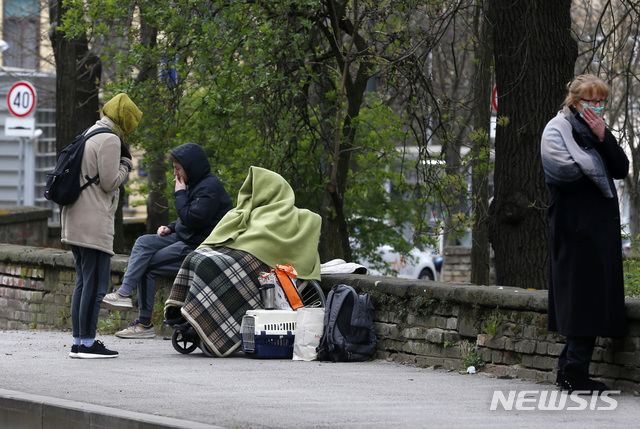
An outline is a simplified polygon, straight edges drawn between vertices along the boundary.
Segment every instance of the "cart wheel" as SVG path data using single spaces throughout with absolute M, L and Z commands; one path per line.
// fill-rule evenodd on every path
M 183 331 L 179 330 L 175 330 L 172 336 L 172 344 L 175 350 L 183 354 L 188 354 L 194 351 L 198 346 L 197 342 L 187 335 L 185 335 Z
M 208 357 L 216 357 L 208 348 L 204 342 L 205 341 L 200 340 L 200 342 L 199 346 L 201 349 L 204 355 Z
M 324 308 L 326 304 L 325 294 L 320 286 L 317 281 L 313 280 L 303 280 L 297 279 L 296 284 L 297 288 L 303 303 L 305 307 L 313 307 Z

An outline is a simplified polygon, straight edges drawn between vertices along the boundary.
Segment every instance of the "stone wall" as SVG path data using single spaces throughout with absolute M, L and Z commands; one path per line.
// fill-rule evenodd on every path
M 0 207 L 0 243 L 4 243 L 45 247 L 69 250 L 68 246 L 61 243 L 61 228 L 59 223 L 49 223 L 48 219 L 52 216 L 52 209 L 29 206 Z M 137 219 L 124 219 L 123 224 L 123 250 L 129 253 L 138 237 L 146 233 L 146 223 Z
M 443 265 L 439 280 L 445 282 L 471 282 L 471 247 L 467 246 L 448 246 L 443 249 Z M 490 274 L 490 283 L 495 285 L 495 271 L 493 258 L 491 259 Z
M 463 370 L 471 365 L 502 378 L 518 378 L 555 383 L 555 371 L 558 357 L 564 345 L 565 338 L 547 330 L 547 292 L 500 286 L 479 286 L 458 282 L 447 283 L 415 280 L 406 280 L 358 275 L 323 275 L 322 284 L 326 290 L 338 283 L 349 284 L 361 292 L 369 292 L 376 309 L 375 318 L 378 341 L 376 357 L 423 366 L 433 366 L 451 370 Z M 640 391 L 640 300 L 627 298 L 626 309 L 628 324 L 628 335 L 621 339 L 598 338 L 590 370 L 592 375 L 601 379 L 613 388 L 629 391 Z
M 0 329 L 71 329 L 70 308 L 75 282 L 75 267 L 72 252 L 60 249 L 25 246 L 9 244 L 0 244 Z M 100 313 L 99 330 L 107 334 L 113 333 L 128 326 L 138 316 L 137 303 L 134 296 L 134 310 L 114 312 L 102 309 Z M 162 327 L 162 306 L 169 294 L 172 282 L 167 278 L 158 280 L 156 295 L 156 307 L 153 316 L 157 331 L 167 334 L 167 329 Z M 111 262 L 111 286 L 120 285 L 128 260 L 128 255 L 115 255 Z
M 52 210 L 33 207 L 19 207 L 6 207 L 0 209 L 0 243 L 8 243 L 24 245 L 41 246 L 50 246 L 51 242 L 49 236 L 48 219 L 52 214 Z
M 554 382 L 557 358 L 564 344 L 564 338 L 547 330 L 547 292 L 497 286 L 477 286 L 460 282 L 437 282 L 418 280 L 407 280 L 359 275 L 324 275 L 321 286 L 327 291 L 335 284 L 348 283 L 361 292 L 370 292 L 376 310 L 377 358 L 423 366 L 431 366 L 460 371 L 470 365 L 499 376 Z M 0 329 L 70 329 L 70 305 L 75 275 L 71 252 L 56 249 L 0 244 Z M 600 378 L 613 388 L 629 391 L 640 391 L 640 301 L 627 298 L 626 309 L 629 328 L 627 337 L 618 340 L 598 339 L 591 368 L 592 375 Z M 114 312 L 101 310 L 100 325 L 107 334 L 124 327 L 137 317 L 137 311 L 119 312 L 120 318 L 114 318 Z M 171 335 L 161 325 L 163 304 L 170 291 L 172 279 L 164 277 L 158 284 L 154 320 L 160 334 Z M 112 284 L 119 284 L 128 258 L 122 255 L 112 257 Z

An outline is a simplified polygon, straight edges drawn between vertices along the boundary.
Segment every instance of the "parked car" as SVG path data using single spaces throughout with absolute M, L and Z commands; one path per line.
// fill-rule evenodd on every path
M 368 260 L 361 261 L 360 264 L 364 265 L 368 270 L 368 274 L 373 275 L 393 275 L 399 278 L 437 280 L 437 276 L 439 271 L 436 267 L 436 260 L 438 256 L 433 249 L 421 250 L 417 248 L 413 248 L 410 252 L 408 257 L 404 257 L 387 244 L 377 248 L 375 252 L 389 268 L 381 267 L 379 263 L 374 263 Z

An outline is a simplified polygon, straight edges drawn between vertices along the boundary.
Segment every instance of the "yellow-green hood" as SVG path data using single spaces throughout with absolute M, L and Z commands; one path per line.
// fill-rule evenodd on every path
M 125 92 L 117 95 L 104 105 L 103 114 L 113 120 L 116 126 L 123 132 L 125 136 L 132 134 L 136 129 L 142 116 L 142 113 Z
M 301 279 L 320 279 L 320 261 L 318 250 L 321 222 L 320 216 L 308 210 L 295 207 L 295 196 L 293 190 L 286 180 L 276 173 L 262 168 L 252 166 L 246 179 L 239 192 L 236 207 L 228 212 L 221 220 L 201 246 L 223 246 L 246 251 L 273 268 L 277 265 L 292 264 Z

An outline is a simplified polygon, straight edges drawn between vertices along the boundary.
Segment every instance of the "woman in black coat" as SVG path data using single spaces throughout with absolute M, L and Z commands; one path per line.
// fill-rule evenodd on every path
M 619 337 L 625 334 L 624 291 L 622 263 L 620 218 L 617 194 L 613 179 L 622 179 L 628 174 L 629 160 L 602 119 L 602 111 L 610 94 L 609 86 L 595 75 L 580 75 L 570 82 L 563 109 L 546 126 L 542 136 L 541 152 L 549 198 L 550 234 L 550 260 L 548 324 L 550 329 L 566 336 L 566 344 L 559 357 L 557 382 L 562 390 L 600 392 L 608 389 L 605 384 L 589 378 L 589 367 L 597 336 Z

